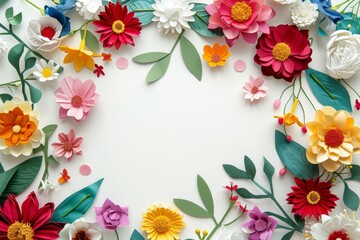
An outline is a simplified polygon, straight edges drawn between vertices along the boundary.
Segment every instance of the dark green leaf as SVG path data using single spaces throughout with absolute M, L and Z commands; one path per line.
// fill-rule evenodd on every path
M 242 197 L 248 199 L 257 199 L 268 198 L 268 196 L 266 195 L 256 195 L 248 191 L 247 189 L 243 188 L 239 188 L 235 190 L 237 191 L 236 192 Z
M 15 173 L 17 169 L 17 167 L 15 167 L 7 171 L 0 173 L 0 195 L 1 197 L 3 192 L 6 188 L 6 187 L 11 179 Z
M 25 55 L 25 59 L 24 57 L 25 63 L 25 68 L 24 72 L 25 71 L 32 68 L 35 64 L 36 62 L 36 58 L 34 54 L 33 55 L 32 51 L 28 50 Z
M 53 155 L 50 155 L 47 159 L 49 163 L 54 164 L 59 164 L 59 162 L 55 159 Z
M 146 78 L 146 82 L 149 83 L 155 82 L 156 81 L 163 77 L 166 72 L 170 62 L 171 56 L 172 55 L 169 55 L 156 62 L 154 65 L 150 70 Z
M 318 165 L 312 164 L 307 160 L 306 155 L 306 149 L 294 141 L 288 142 L 285 135 L 276 129 L 275 134 L 275 144 L 277 153 L 283 163 L 289 171 L 297 177 L 306 179 L 315 178 L 319 176 L 319 169 Z
M 180 41 L 180 45 L 181 49 L 182 57 L 186 66 L 191 73 L 200 81 L 201 81 L 202 75 L 202 67 L 200 57 L 195 47 L 185 36 L 181 36 Z
M 295 231 L 291 231 L 289 232 L 282 237 L 281 240 L 291 240 L 292 237 Z
M 359 207 L 360 199 L 359 201 L 359 196 L 353 191 L 349 188 L 348 184 L 344 181 L 343 180 L 344 184 L 344 190 L 343 199 L 345 206 L 354 211 L 357 211 Z
M 4 172 L 4 169 L 1 163 L 0 164 L 0 173 Z
M 302 230 L 304 229 L 305 225 L 305 220 L 299 215 L 295 215 L 294 217 L 297 224 L 300 228 Z
M 19 13 L 11 18 L 12 19 L 8 19 L 9 24 L 13 25 L 14 26 L 19 25 L 22 21 L 22 14 L 21 12 Z
M 209 15 L 205 9 L 206 5 L 208 4 L 195 3 L 195 5 L 193 9 L 194 12 L 195 10 L 195 16 L 194 14 L 195 21 L 193 22 L 189 22 L 190 26 L 194 31 L 203 36 L 208 37 L 213 37 L 222 36 L 223 34 L 220 28 L 216 30 L 209 30 L 208 27 L 208 23 L 210 15 Z
M 355 180 L 360 181 L 360 166 L 355 164 L 351 164 L 351 166 L 350 170 L 351 176 L 348 178 L 344 180 Z
M 98 52 L 99 50 L 99 42 L 95 35 L 90 31 L 88 29 L 86 36 L 85 42 L 88 49 L 94 52 Z M 81 38 L 83 38 L 84 32 L 84 30 L 81 30 Z
M 130 238 L 130 240 L 145 240 L 145 239 L 135 228 Z
M 40 144 L 40 146 L 34 149 L 33 150 L 33 155 L 35 155 L 40 152 L 44 149 L 44 145 L 42 144 Z
M 202 201 L 204 205 L 208 212 L 212 215 L 214 215 L 214 204 L 212 195 L 207 183 L 205 181 L 199 174 L 197 177 L 197 184 L 199 193 Z
M 264 159 L 264 163 L 263 170 L 265 174 L 266 175 L 269 182 L 270 186 L 272 186 L 272 177 L 275 171 L 275 170 L 272 164 L 265 158 Z
M 96 182 L 78 191 L 67 198 L 55 209 L 52 217 L 50 221 L 71 223 L 77 219 L 83 217 L 91 206 L 95 198 L 102 183 L 103 178 Z
M 245 169 L 249 179 L 252 180 L 255 178 L 256 172 L 256 168 L 254 164 L 250 158 L 246 156 L 244 158 Z
M 6 2 L 9 0 L 0 0 L 0 6 Z
M 155 10 L 151 6 L 153 2 L 152 1 L 140 0 L 135 0 L 127 3 L 126 6 L 128 7 L 129 11 L 133 11 L 137 10 L 135 13 L 135 17 L 139 18 L 140 21 L 143 26 L 144 26 L 152 22 L 152 18 L 154 17 L 153 11 Z
M 20 43 L 11 48 L 8 54 L 8 59 L 12 66 L 19 72 L 20 72 L 20 69 L 19 62 L 24 50 L 24 44 L 22 43 Z
M 48 125 L 46 126 L 42 129 L 45 134 L 46 138 L 50 138 L 50 137 L 54 132 L 56 130 L 57 126 L 56 124 L 50 124 L 52 125 Z
M 306 71 L 308 81 L 313 93 L 317 99 L 322 105 L 327 106 L 331 106 L 338 110 L 345 110 L 352 113 L 352 107 L 349 94 L 345 87 L 335 79 L 321 72 L 315 70 L 309 67 Z
M 58 74 L 59 72 L 59 74 L 63 72 L 64 68 L 61 66 L 60 66 L 57 72 Z M 58 65 L 57 63 L 56 65 Z
M 30 96 L 32 103 L 36 103 L 39 102 L 42 96 L 42 92 L 38 89 L 32 85 L 27 81 L 25 81 L 26 85 L 28 85 L 30 92 Z
M 176 206 L 183 212 L 191 216 L 201 218 L 211 218 L 212 216 L 211 214 L 204 209 L 198 205 L 190 201 L 182 199 L 175 199 L 173 200 Z
M 0 94 L 0 97 L 3 103 L 5 103 L 7 100 L 10 101 L 14 98 L 9 94 L 3 93 L 4 94 Z
M 137 56 L 132 59 L 134 62 L 142 64 L 156 62 L 165 57 L 169 55 L 169 53 L 161 52 L 148 52 L 150 53 L 145 53 Z
M 249 179 L 248 176 L 245 171 L 241 170 L 234 166 L 233 165 L 223 164 L 223 167 L 227 174 L 231 177 L 235 179 Z

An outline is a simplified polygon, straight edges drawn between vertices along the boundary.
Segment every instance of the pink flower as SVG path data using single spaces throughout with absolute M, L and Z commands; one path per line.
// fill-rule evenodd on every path
M 243 86 L 243 90 L 245 94 L 244 98 L 246 99 L 250 99 L 251 102 L 255 100 L 257 100 L 266 96 L 266 93 L 269 87 L 263 86 L 264 81 L 265 80 L 260 77 L 254 79 L 254 77 L 250 76 L 250 80 L 247 82 L 246 82 L 244 88 Z
M 87 117 L 89 112 L 91 108 L 95 103 L 99 96 L 96 92 L 95 94 L 96 86 L 92 80 L 88 80 L 83 83 L 78 78 L 67 77 L 61 81 L 61 86 L 55 92 L 56 97 L 56 101 L 60 106 L 60 110 L 59 112 L 60 118 L 74 117 L 76 121 L 82 121 Z
M 122 206 L 114 204 L 111 200 L 107 199 L 106 199 L 102 206 L 103 207 L 95 207 L 96 217 L 97 223 L 101 226 L 108 230 L 116 230 L 117 227 L 125 226 L 129 225 L 128 211 L 128 207 L 126 206 Z
M 243 37 L 246 42 L 251 43 L 256 43 L 258 32 L 269 34 L 269 27 L 266 22 L 275 16 L 275 12 L 271 7 L 264 4 L 264 0 L 215 0 L 213 4 L 209 5 L 205 8 L 210 15 L 208 29 L 215 29 L 220 28 L 223 30 L 227 44 L 231 47 L 237 41 L 240 36 Z
M 75 133 L 73 129 L 71 129 L 68 134 L 63 133 L 59 133 L 58 136 L 60 142 L 54 143 L 52 145 L 55 149 L 56 151 L 55 156 L 60 157 L 64 156 L 66 159 L 70 160 L 74 154 L 78 155 L 82 155 L 82 151 L 80 147 L 81 143 L 82 143 L 83 139 L 82 137 L 75 137 Z

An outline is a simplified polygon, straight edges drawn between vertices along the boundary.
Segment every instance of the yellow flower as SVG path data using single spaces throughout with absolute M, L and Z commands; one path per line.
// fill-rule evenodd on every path
M 307 149 L 306 154 L 308 161 L 314 164 L 321 164 L 327 171 L 331 172 L 335 171 L 343 164 L 348 165 L 352 163 L 352 153 L 358 153 L 360 150 L 360 128 L 354 125 L 354 119 L 348 112 L 343 110 L 337 111 L 333 108 L 328 106 L 316 111 L 314 122 L 308 122 L 306 125 L 308 129 L 312 134 L 309 139 L 309 145 Z
M 294 113 L 296 109 L 296 107 L 298 103 L 298 98 L 295 98 L 294 102 L 290 111 L 283 116 L 274 116 L 274 118 L 282 118 L 285 126 L 290 126 L 296 123 L 298 126 L 303 127 L 304 125 L 298 118 Z
M 182 229 L 186 225 L 183 221 L 183 216 L 178 213 L 175 209 L 166 208 L 161 206 L 151 206 L 143 216 L 143 220 L 142 222 L 141 229 L 147 232 L 147 239 L 156 240 L 168 240 L 181 239 L 179 234 Z
M 204 50 L 203 59 L 207 61 L 209 66 L 212 67 L 221 66 L 225 65 L 227 59 L 230 55 L 230 52 L 228 51 L 228 47 L 225 45 L 220 46 L 218 43 L 215 43 L 212 48 L 210 45 L 205 45 L 203 49 Z

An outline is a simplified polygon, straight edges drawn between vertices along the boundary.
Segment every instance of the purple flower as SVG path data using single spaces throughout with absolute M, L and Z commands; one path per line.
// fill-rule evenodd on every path
M 277 225 L 277 221 L 266 214 L 261 212 L 257 207 L 254 207 L 249 213 L 249 217 L 252 219 L 242 225 L 244 231 L 250 234 L 249 236 L 249 240 L 267 240 L 271 239 L 273 230 L 274 230 Z
M 103 207 L 95 207 L 96 219 L 98 224 L 108 230 L 115 230 L 117 227 L 129 225 L 128 211 L 128 207 L 127 206 L 121 207 L 119 205 L 115 205 L 111 200 L 107 199 L 106 199 L 102 206 Z

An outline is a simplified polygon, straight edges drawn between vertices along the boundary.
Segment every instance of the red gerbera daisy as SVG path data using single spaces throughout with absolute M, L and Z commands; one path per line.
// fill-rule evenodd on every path
M 115 4 L 109 1 L 109 5 L 105 7 L 105 11 L 100 12 L 99 17 L 100 20 L 97 20 L 93 22 L 99 28 L 95 31 L 101 34 L 100 39 L 103 43 L 103 47 L 111 47 L 115 45 L 117 50 L 122 44 L 128 44 L 134 45 L 133 37 L 139 37 L 141 29 L 141 23 L 138 18 L 134 18 L 134 12 L 128 12 L 127 6 L 123 6 L 118 2 Z
M 294 178 L 296 185 L 291 187 L 293 192 L 289 193 L 287 200 L 289 204 L 293 204 L 292 213 L 299 215 L 303 218 L 308 217 L 314 216 L 317 221 L 322 214 L 328 215 L 328 212 L 331 212 L 331 209 L 335 207 L 336 205 L 335 201 L 340 200 L 337 196 L 331 193 L 330 188 L 332 187 L 332 183 L 328 181 L 326 182 L 320 182 L 319 179 L 320 178 L 304 180 L 296 177 Z
M 262 66 L 261 68 L 263 75 L 269 76 L 273 76 L 278 79 L 283 79 L 289 82 L 291 82 L 295 77 L 300 75 L 302 71 L 307 69 L 311 59 L 312 50 L 308 38 L 308 30 L 303 30 L 299 31 L 295 25 L 280 25 L 276 27 L 270 27 L 270 33 L 261 35 L 256 46 L 257 50 L 254 59 L 256 63 Z
M 19 204 L 16 200 L 14 195 L 10 194 L 2 207 L 0 205 L 0 239 L 18 240 L 19 239 L 30 240 L 34 239 L 39 240 L 49 240 L 58 239 L 60 230 L 64 227 L 65 223 L 50 222 L 54 209 L 54 203 L 46 203 L 43 207 L 39 208 L 39 202 L 34 192 L 31 192 L 23 203 L 20 210 Z

